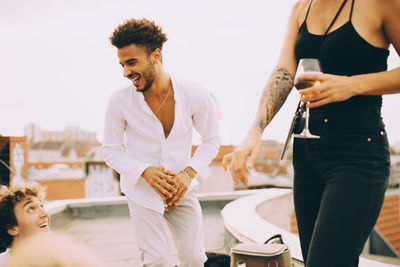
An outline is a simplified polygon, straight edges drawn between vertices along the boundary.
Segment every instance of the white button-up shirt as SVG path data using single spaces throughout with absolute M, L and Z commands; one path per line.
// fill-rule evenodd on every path
M 164 213 L 164 204 L 162 199 L 141 176 L 145 169 L 150 166 L 163 166 L 173 172 L 178 172 L 189 166 L 196 170 L 199 176 L 206 178 L 209 174 L 209 164 L 218 152 L 220 141 L 217 117 L 215 107 L 209 92 L 192 83 L 171 76 L 174 93 L 175 105 L 175 117 L 173 126 L 169 136 L 165 138 L 162 124 L 154 114 L 146 102 L 143 93 L 139 92 L 132 86 L 112 93 L 107 109 L 104 132 L 103 149 L 103 156 L 106 163 L 121 175 L 120 186 L 123 193 L 132 200 L 141 205 L 159 212 Z M 192 158 L 191 156 L 193 126 L 201 137 L 201 143 Z M 194 178 L 188 190 L 192 190 L 198 183 Z
M 11 256 L 9 252 L 9 250 L 8 248 L 5 252 L 1 253 L 0 254 L 0 267 L 4 265 L 10 260 L 11 260 Z

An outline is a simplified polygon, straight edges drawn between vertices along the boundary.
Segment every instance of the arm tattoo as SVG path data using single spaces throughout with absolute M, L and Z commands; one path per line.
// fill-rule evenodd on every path
M 293 86 L 293 82 L 294 78 L 293 74 L 289 72 L 286 68 L 276 67 L 272 72 L 268 81 L 264 89 L 260 102 L 256 117 L 256 125 L 258 129 L 262 132 L 279 110 L 283 104 L 286 100 Z

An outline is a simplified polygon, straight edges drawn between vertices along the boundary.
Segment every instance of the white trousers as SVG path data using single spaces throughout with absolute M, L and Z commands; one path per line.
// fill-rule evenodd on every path
M 148 267 L 169 267 L 173 266 L 169 262 L 169 247 L 168 234 L 166 231 L 165 223 L 166 223 L 174 239 L 180 261 L 180 267 L 203 267 L 204 263 L 207 259 L 204 248 L 204 239 L 202 219 L 202 211 L 194 189 L 183 197 L 174 210 L 166 211 L 163 215 L 153 210 L 144 207 L 136 203 L 128 198 L 128 204 L 131 218 L 134 228 L 137 243 L 142 256 L 142 265 Z

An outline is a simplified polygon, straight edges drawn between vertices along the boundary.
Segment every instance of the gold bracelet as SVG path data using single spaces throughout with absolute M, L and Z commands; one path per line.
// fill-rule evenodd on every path
M 193 178 L 190 174 L 189 172 L 184 169 L 183 171 L 190 179 L 191 181 Z

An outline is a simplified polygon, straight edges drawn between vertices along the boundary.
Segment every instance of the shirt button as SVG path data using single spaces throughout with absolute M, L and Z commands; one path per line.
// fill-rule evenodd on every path
M 324 121 L 326 124 L 328 121 L 328 119 L 325 118 Z
M 367 142 L 371 142 L 372 139 L 371 138 L 367 138 Z
M 379 133 L 383 136 L 385 134 L 384 131 L 382 131 Z

